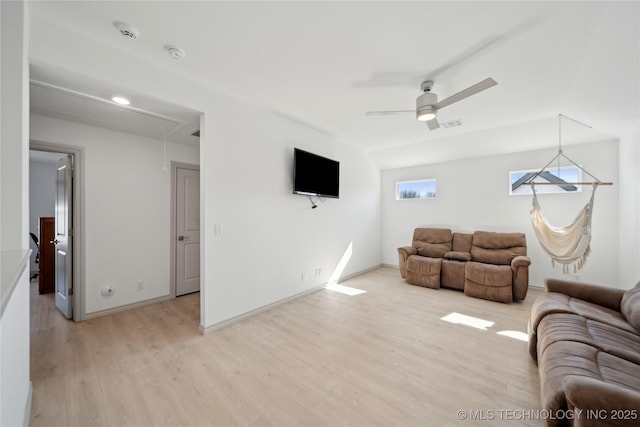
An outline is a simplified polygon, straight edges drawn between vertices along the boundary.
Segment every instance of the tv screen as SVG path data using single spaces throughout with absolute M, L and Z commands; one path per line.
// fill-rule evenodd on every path
M 338 198 L 339 196 L 339 162 L 296 148 L 294 149 L 294 194 L 308 195 L 312 196 Z

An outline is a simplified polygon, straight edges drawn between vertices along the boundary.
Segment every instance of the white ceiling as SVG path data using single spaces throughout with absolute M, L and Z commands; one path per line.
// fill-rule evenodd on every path
M 213 88 L 290 117 L 372 153 L 382 168 L 448 160 L 472 155 L 489 155 L 557 145 L 557 114 L 562 113 L 594 126 L 592 132 L 564 140 L 565 144 L 618 136 L 637 126 L 640 115 L 640 23 L 639 2 L 312 2 L 194 2 L 172 1 L 108 2 L 86 1 L 64 2 L 30 2 L 30 16 L 45 20 L 138 57 L 190 79 L 197 79 Z M 493 77 L 499 85 L 439 111 L 440 122 L 462 119 L 463 126 L 430 131 L 411 115 L 365 117 L 365 111 L 413 109 L 422 79 L 435 80 L 434 92 L 442 99 L 488 77 Z M 61 82 L 54 70 L 35 70 L 41 81 L 100 97 L 114 90 L 98 82 L 83 82 L 83 87 L 74 81 Z M 113 27 L 113 21 L 124 21 L 138 28 L 141 36 L 134 40 L 126 39 Z M 182 48 L 188 55 L 181 61 L 170 59 L 162 47 L 168 43 Z M 143 109 L 185 121 L 176 111 L 166 115 L 157 100 L 147 100 Z
M 193 145 L 199 143 L 199 137 L 191 135 L 200 128 L 200 113 L 171 104 L 161 100 L 82 75 L 64 70 L 32 64 L 30 68 L 30 111 L 34 113 L 135 134 L 162 140 L 166 136 L 168 141 Z M 129 106 L 121 106 L 110 99 L 115 95 L 123 95 L 132 102 Z

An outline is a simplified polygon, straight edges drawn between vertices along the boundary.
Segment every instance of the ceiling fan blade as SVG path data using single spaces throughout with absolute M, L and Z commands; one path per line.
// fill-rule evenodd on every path
M 440 109 L 485 90 L 494 86 L 498 84 L 493 78 L 488 78 L 461 91 L 433 105 L 434 109 Z
M 434 130 L 440 127 L 439 123 L 437 119 L 438 118 L 433 118 L 433 119 L 426 121 L 427 127 L 428 125 L 429 130 Z
M 413 110 L 401 110 L 381 111 L 369 111 L 364 114 L 367 116 L 390 115 L 394 114 L 403 113 L 414 113 L 415 115 L 415 109 Z

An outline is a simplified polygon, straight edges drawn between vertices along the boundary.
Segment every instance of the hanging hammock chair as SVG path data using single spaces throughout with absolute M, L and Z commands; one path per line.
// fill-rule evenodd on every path
M 552 265 L 555 266 L 556 262 L 563 264 L 563 273 L 568 275 L 570 265 L 573 264 L 574 273 L 582 268 L 591 250 L 590 246 L 591 238 L 591 224 L 595 192 L 598 185 L 610 185 L 614 183 L 601 181 L 565 155 L 562 150 L 561 139 L 562 134 L 561 129 L 562 118 L 567 119 L 590 128 L 591 127 L 561 114 L 559 114 L 559 139 L 558 154 L 539 171 L 524 183 L 531 186 L 533 196 L 531 212 L 532 223 L 536 236 L 544 250 L 551 258 Z M 551 225 L 546 218 L 540 206 L 535 189 L 535 185 L 558 185 L 557 182 L 537 182 L 533 181 L 539 176 L 555 161 L 562 157 L 592 178 L 593 182 L 575 182 L 571 183 L 563 181 L 564 185 L 592 185 L 592 193 L 587 203 L 579 212 L 573 221 L 568 226 L 560 227 Z
M 590 252 L 591 230 L 591 223 L 595 191 L 598 185 L 593 184 L 591 196 L 586 204 L 579 212 L 575 218 L 569 225 L 562 227 L 553 226 L 548 221 L 543 212 L 539 203 L 535 189 L 535 184 L 532 184 L 533 204 L 531 211 L 532 224 L 536 235 L 545 252 L 551 257 L 553 267 L 556 262 L 563 264 L 563 274 L 569 274 L 569 265 L 574 264 L 574 273 L 582 268 Z

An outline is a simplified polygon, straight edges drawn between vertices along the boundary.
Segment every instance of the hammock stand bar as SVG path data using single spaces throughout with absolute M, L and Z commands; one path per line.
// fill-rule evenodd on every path
M 562 185 L 609 185 L 607 186 L 613 185 L 613 182 L 604 182 L 601 181 L 597 182 L 563 182 Z M 559 185 L 558 183 L 546 182 L 526 182 L 522 184 L 525 185 Z
M 613 185 L 613 182 L 604 182 L 600 180 L 577 163 L 572 160 L 563 153 L 562 146 L 562 131 L 561 126 L 562 122 L 562 118 L 568 119 L 576 123 L 589 128 L 592 127 L 562 114 L 558 114 L 558 130 L 559 134 L 558 147 L 558 152 L 549 162 L 527 181 L 522 184 L 527 185 L 558 185 L 557 183 L 543 182 L 535 183 L 534 180 L 550 166 L 555 161 L 562 157 L 581 170 L 592 178 L 594 182 L 572 182 L 563 183 L 563 185 Z
M 562 157 L 591 177 L 595 182 L 563 183 L 563 185 L 569 184 L 576 185 L 585 185 L 589 184 L 604 185 L 613 185 L 612 181 L 606 183 L 600 180 L 581 166 L 566 156 L 560 147 L 557 154 L 549 162 L 527 181 L 522 184 L 529 185 L 539 184 L 546 185 L 557 185 L 557 183 L 535 183 L 534 180 L 542 173 L 556 160 Z

